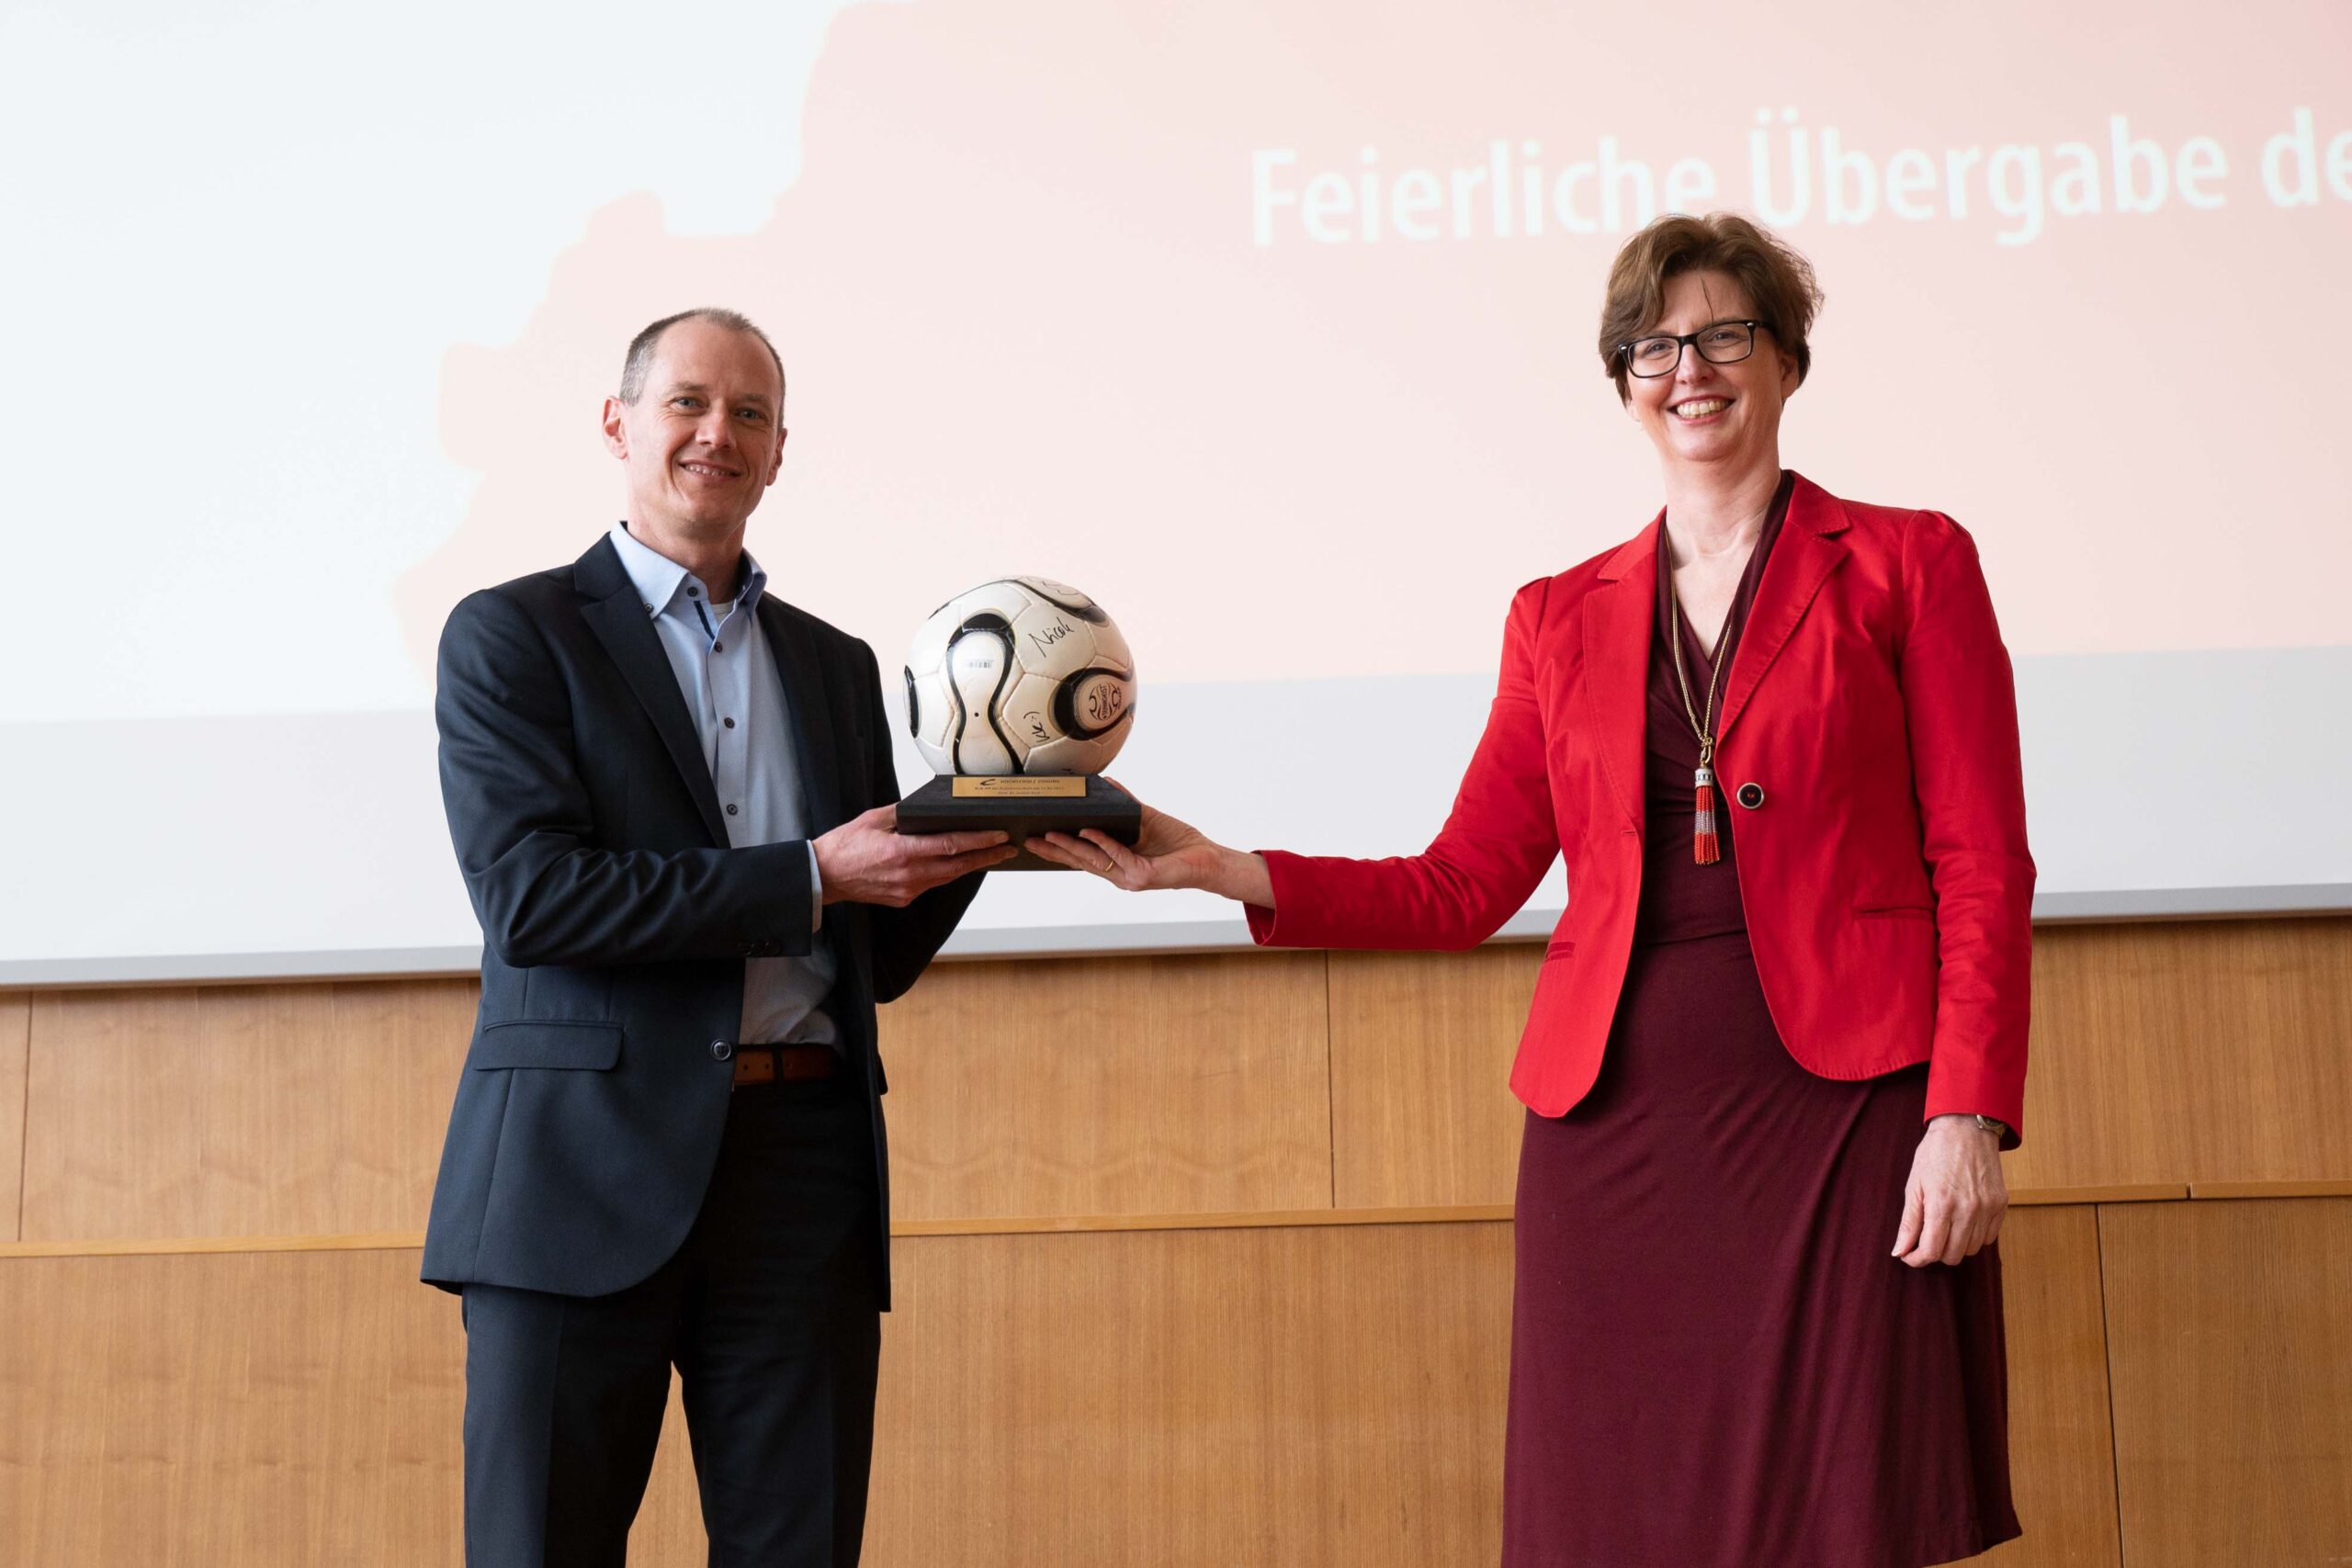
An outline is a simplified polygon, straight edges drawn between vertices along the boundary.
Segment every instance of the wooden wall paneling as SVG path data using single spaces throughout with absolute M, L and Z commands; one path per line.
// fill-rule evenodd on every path
M 1287 1568 L 1407 1568 L 1497 1559 L 1511 1256 L 1508 1224 L 1470 1224 L 920 1239 L 899 1245 L 899 1309 L 887 1321 L 869 1561 L 880 1565 L 955 1564 L 958 1568 L 1195 1568 L 1199 1564 L 1282 1563 Z
M 470 1032 L 476 987 L 470 980 L 436 980 L 39 993 L 31 1012 L 24 1240 L 407 1231 L 423 1226 L 450 1099 Z
M 1280 1562 L 1309 1568 L 1416 1568 L 1497 1556 L 1509 1312 L 1510 1227 L 1476 1224 L 927 1238 L 900 1246 L 901 1311 L 888 1320 L 869 1562 L 1050 1568 Z M 416 1252 L 402 1251 L 6 1259 L 0 1268 L 0 1560 L 69 1568 L 131 1562 L 174 1568 L 456 1562 L 459 1524 L 463 1344 L 455 1301 L 415 1282 Z M 675 1403 L 636 1537 L 639 1562 L 684 1568 L 703 1554 L 689 1452 Z
M 954 963 L 934 965 L 908 997 L 882 1010 L 880 1041 L 893 1088 L 888 1100 L 895 1212 L 903 1218 L 1321 1209 L 1331 1205 L 1328 1030 L 1322 954 L 1309 953 Z
M 2352 1176 L 2352 919 L 2313 919 L 2041 928 L 2036 932 L 2034 1063 L 2029 1080 L 2028 1143 L 2006 1162 L 2014 1187 L 2064 1188 L 2200 1180 L 2325 1179 Z M 1542 958 L 1532 944 L 1498 944 L 1465 954 L 1331 953 L 1333 1150 L 1340 1206 L 1508 1201 L 1521 1123 L 1504 1081 Z
M 701 1568 L 707 1562 L 707 1547 L 679 1382 L 673 1372 L 664 1424 L 647 1492 L 630 1533 L 628 1562 L 632 1568 Z M 881 1568 L 870 1550 L 864 1558 L 865 1568 Z M 876 1441 L 888 1441 L 889 1434 L 880 1433 Z M 945 1561 L 931 1568 L 951 1568 Z
M 888 1320 L 869 1562 L 1041 1568 L 1265 1562 L 1369 1568 L 1494 1560 L 1511 1267 L 1505 1223 L 923 1237 L 899 1243 L 901 1311 Z M 0 1560 L 54 1565 L 448 1562 L 456 1557 L 462 1350 L 455 1302 L 415 1282 L 416 1253 L 400 1251 L 0 1259 Z M 2352 1199 L 2144 1205 L 2106 1211 L 2119 1434 L 2133 1566 L 2321 1561 L 2352 1521 L 2345 1483 L 2352 1390 Z M 2011 1335 L 2012 1446 L 2026 1539 L 1996 1554 L 2009 1568 L 2117 1562 L 2095 1247 L 2083 1208 L 2013 1213 L 2004 1244 Z M 687 1568 L 703 1551 L 688 1450 L 675 1403 L 636 1538 L 640 1563 Z
M 1505 944 L 1465 955 L 1330 954 L 1329 1014 L 1324 1014 L 1320 954 L 1266 954 L 942 964 L 884 1022 L 902 1092 L 893 1098 L 904 1213 L 911 1217 L 1497 1202 L 1509 1201 L 1520 1118 L 1503 1080 L 1541 953 L 1533 944 Z M 29 1039 L 19 1200 L 24 1238 L 399 1230 L 419 1224 L 473 1000 L 469 981 L 18 993 Z M 2317 919 L 2043 929 L 2038 933 L 2036 1045 L 2028 1145 L 2008 1161 L 2013 1186 L 2055 1188 L 2149 1182 L 2352 1179 L 2352 919 Z
M 2007 1162 L 2011 1184 L 2029 1187 L 2352 1177 L 2352 918 L 2042 927 L 2035 931 L 2033 1063 L 2029 1077 L 2026 1145 Z
M 195 1199 L 198 1139 L 189 1120 L 190 1087 L 199 1073 L 198 989 L 188 987 L 36 992 L 30 1019 L 22 1238 L 29 1241 L 134 1234 L 200 1235 Z M 150 1228 L 143 1231 L 114 1228 L 127 1219 Z
M 26 1112 L 27 1043 L 29 1027 L 29 993 L 0 993 L 0 1239 L 19 1240 Z
M 455 1562 L 459 1554 L 462 1340 L 456 1300 L 416 1283 L 416 1251 L 0 1259 L 0 1561 L 54 1568 L 213 1568 Z
M 1982 1558 L 1997 1568 L 2119 1568 L 2121 1559 L 2115 1490 L 2097 1213 L 2088 1205 L 2014 1210 L 2006 1222 L 2000 1240 L 2009 1361 L 2009 1429 L 2013 1495 L 2025 1535 Z
M 1544 952 L 1540 943 L 1507 943 L 1460 953 L 1334 953 L 1329 955 L 1332 1134 L 1337 1205 L 1344 1208 L 1511 1202 L 1524 1111 L 1508 1089 L 1510 1069 Z
M 424 1227 L 450 1110 L 474 1030 L 480 993 L 479 980 L 464 978 L 392 983 L 342 982 L 332 987 L 334 1006 L 332 1049 L 357 1059 L 330 1077 L 322 1089 L 332 1102 L 339 1148 L 326 1173 L 331 1198 L 322 1200 L 317 1213 L 337 1232 Z M 300 1115 L 304 1103 L 299 1100 L 288 1109 Z
M 2112 1206 L 2100 1210 L 2122 1534 L 2133 1568 L 2340 1562 L 2352 1553 L 2352 1199 L 2295 1199 Z

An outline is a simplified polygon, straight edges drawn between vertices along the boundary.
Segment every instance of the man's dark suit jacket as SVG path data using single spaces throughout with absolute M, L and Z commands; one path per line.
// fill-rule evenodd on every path
M 740 1032 L 746 957 L 806 954 L 820 939 L 834 945 L 838 979 L 826 1006 L 871 1108 L 882 1233 L 877 1286 L 888 1303 L 888 1172 L 874 1009 L 910 987 L 978 891 L 977 874 L 929 893 L 904 909 L 837 902 L 812 933 L 810 853 L 802 840 L 730 850 L 695 727 L 655 630 L 609 539 L 602 539 L 576 563 L 471 594 L 454 610 L 440 642 L 436 712 L 444 801 L 462 873 L 485 937 L 480 1013 L 443 1151 L 424 1254 L 423 1279 L 452 1290 L 472 1281 L 574 1295 L 603 1295 L 643 1280 L 673 1254 L 695 1220 L 718 1150 L 733 1080 L 727 1051 Z M 757 613 L 783 677 L 812 836 L 899 795 L 877 668 L 867 645 L 766 594 Z

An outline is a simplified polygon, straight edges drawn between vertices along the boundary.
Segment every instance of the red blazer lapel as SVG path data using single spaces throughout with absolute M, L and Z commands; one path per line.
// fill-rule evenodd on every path
M 1594 743 L 1613 792 L 1637 833 L 1645 828 L 1644 791 L 1648 651 L 1655 623 L 1658 538 L 1661 516 L 1601 566 L 1598 583 L 1583 601 L 1585 681 L 1595 728 Z
M 1848 547 L 1837 538 L 1849 525 L 1838 501 L 1799 475 L 1796 479 L 1781 530 L 1765 567 L 1736 650 L 1717 735 L 1718 746 L 1736 723 L 1762 678 L 1796 629 L 1824 581 L 1849 555 Z

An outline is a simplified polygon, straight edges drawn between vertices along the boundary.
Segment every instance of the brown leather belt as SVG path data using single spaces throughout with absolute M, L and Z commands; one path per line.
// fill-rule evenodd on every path
M 786 1044 L 774 1046 L 737 1045 L 733 1052 L 733 1086 L 738 1089 L 779 1081 L 793 1082 L 819 1081 L 832 1077 L 841 1061 L 834 1048 L 824 1044 Z

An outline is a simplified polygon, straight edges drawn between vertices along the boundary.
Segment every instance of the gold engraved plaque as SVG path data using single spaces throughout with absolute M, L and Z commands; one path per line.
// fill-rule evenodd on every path
M 958 775 L 952 779 L 952 795 L 958 799 L 989 798 L 1003 799 L 1086 799 L 1088 793 L 1087 777 L 1080 775 L 1023 777 Z
M 1015 847 L 1031 838 L 1055 832 L 1103 831 L 1124 843 L 1134 844 L 1141 829 L 1141 806 L 1133 796 L 1098 775 L 938 775 L 899 802 L 895 830 L 903 834 L 954 832 L 1002 832 Z M 995 868 L 1002 871 L 1066 869 L 1023 850 L 1016 858 Z

